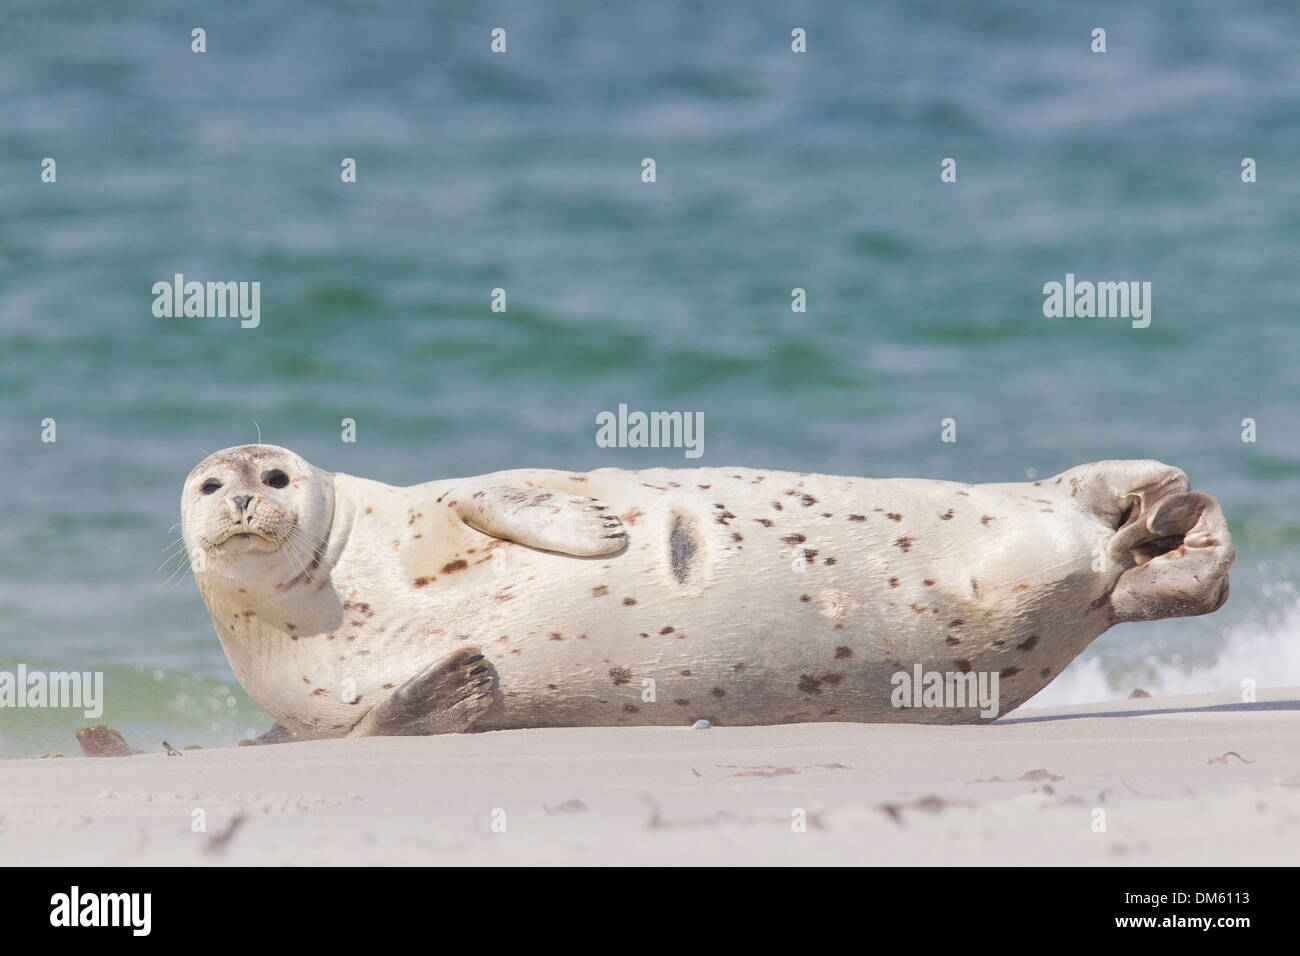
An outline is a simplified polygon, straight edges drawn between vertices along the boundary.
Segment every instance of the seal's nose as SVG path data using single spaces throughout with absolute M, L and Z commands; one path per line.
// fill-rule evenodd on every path
M 238 495 L 231 498 L 235 504 L 237 512 L 242 513 L 246 512 L 248 505 L 251 501 L 253 496 L 249 495 Z

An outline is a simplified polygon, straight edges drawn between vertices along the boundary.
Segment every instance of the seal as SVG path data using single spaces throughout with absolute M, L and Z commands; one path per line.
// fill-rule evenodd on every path
M 183 535 L 198 585 L 235 674 L 255 701 L 296 737 L 420 734 L 546 726 L 687 725 L 700 718 L 717 725 L 825 721 L 974 722 L 1012 710 L 1055 678 L 1091 641 L 1116 623 L 1210 613 L 1225 603 L 1234 551 L 1223 514 L 1213 497 L 1191 491 L 1184 472 L 1155 461 L 1101 461 L 1032 483 L 970 484 L 918 479 L 869 479 L 734 468 L 566 471 L 516 470 L 401 487 L 321 470 L 287 449 L 263 444 L 226 449 L 205 459 L 186 479 L 182 501 Z M 984 718 L 971 706 L 899 706 L 897 678 L 915 672 L 996 677 L 997 701 Z

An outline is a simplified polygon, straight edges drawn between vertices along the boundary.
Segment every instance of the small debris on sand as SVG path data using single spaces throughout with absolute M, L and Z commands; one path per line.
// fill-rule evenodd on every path
M 114 757 L 131 756 L 139 752 L 132 749 L 125 741 L 119 732 L 105 725 L 99 725 L 76 730 L 75 735 L 85 756 L 90 757 Z

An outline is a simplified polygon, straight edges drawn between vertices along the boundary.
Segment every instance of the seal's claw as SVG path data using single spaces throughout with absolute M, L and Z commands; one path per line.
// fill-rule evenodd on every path
M 469 647 L 452 652 L 432 664 L 397 688 L 387 699 L 370 710 L 352 730 L 348 736 L 382 736 L 423 735 L 464 732 L 491 706 L 492 688 L 495 679 L 479 648 Z M 486 692 L 474 693 L 485 687 L 489 688 Z

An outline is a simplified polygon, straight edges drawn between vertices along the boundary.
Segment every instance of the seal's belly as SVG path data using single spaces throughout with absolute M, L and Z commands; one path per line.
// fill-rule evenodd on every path
M 1079 607 L 1077 637 L 1062 634 L 1060 606 L 1043 590 L 1077 586 L 1070 574 L 1087 574 L 1086 524 L 1071 528 L 1042 502 L 986 498 L 978 487 L 936 482 L 899 482 L 712 469 L 613 476 L 591 473 L 591 494 L 612 505 L 629 530 L 627 551 L 611 557 L 576 559 L 508 545 L 473 572 L 486 579 L 467 639 L 481 646 L 498 673 L 500 700 L 476 725 L 477 729 L 554 725 L 680 724 L 701 717 L 723 724 L 826 720 L 908 719 L 891 705 L 892 677 L 901 670 L 1000 671 L 1002 697 L 1017 704 L 1045 685 L 1078 650 L 1061 658 L 1061 643 L 1084 645 L 1104 629 Z M 1060 561 L 1047 565 L 1041 559 L 1043 536 L 1060 538 Z M 1026 537 L 1036 542 L 1032 551 L 1018 546 Z

